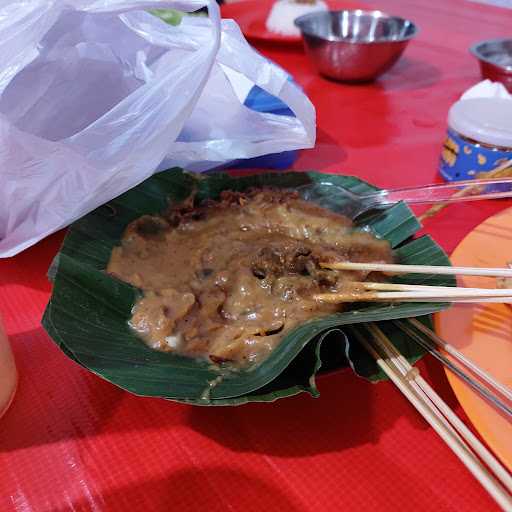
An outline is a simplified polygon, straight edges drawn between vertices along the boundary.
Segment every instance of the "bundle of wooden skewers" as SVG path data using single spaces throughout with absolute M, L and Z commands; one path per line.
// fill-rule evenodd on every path
M 377 324 L 367 324 L 367 337 L 363 336 L 360 331 L 352 330 L 352 334 L 375 360 L 378 365 L 445 442 L 466 467 L 489 493 L 503 510 L 512 512 L 512 476 L 468 428 L 423 378 L 418 369 L 412 366 L 387 337 Z M 362 301 L 397 302 L 449 302 L 476 303 L 483 302 L 512 303 L 512 288 L 481 288 L 449 287 L 387 283 L 353 282 L 353 288 L 341 293 L 319 294 L 314 297 L 318 300 L 335 303 Z M 444 365 L 508 418 L 512 418 L 512 390 L 502 384 L 416 319 L 393 321 L 401 330 Z M 408 273 L 482 276 L 504 278 L 512 278 L 512 269 L 426 266 L 342 262 L 326 263 L 320 265 L 325 268 L 347 270 L 359 270 L 392 274 Z
M 512 476 L 494 456 L 467 427 L 427 382 L 421 375 L 418 369 L 412 366 L 387 337 L 381 329 L 375 324 L 367 324 L 368 336 L 364 337 L 359 330 L 352 333 L 374 359 L 378 365 L 443 440 L 466 467 L 494 499 L 501 508 L 506 511 L 512 511 Z M 506 392 L 510 393 L 510 389 L 504 388 Z
M 353 302 L 465 302 L 471 303 L 478 302 L 512 303 L 512 288 L 473 288 L 419 285 L 373 282 L 352 282 L 345 292 L 337 293 L 315 294 L 314 298 L 319 301 L 332 303 Z M 428 274 L 486 276 L 512 279 L 512 269 L 496 268 L 485 268 L 434 266 L 369 263 L 344 262 L 324 262 L 319 265 L 325 269 L 348 270 L 355 270 L 373 272 L 384 272 L 388 274 L 407 274 L 411 273 Z

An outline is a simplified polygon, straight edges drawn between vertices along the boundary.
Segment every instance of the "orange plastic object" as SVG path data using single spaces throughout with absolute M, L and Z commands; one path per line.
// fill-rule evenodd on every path
M 441 337 L 453 345 L 506 386 L 512 388 L 512 309 L 506 304 L 460 304 L 436 316 L 436 328 Z M 493 267 L 504 266 L 512 257 L 512 207 L 486 220 L 467 235 L 455 250 L 451 258 L 453 265 Z M 512 470 L 512 424 L 509 419 L 490 405 L 447 369 L 448 379 L 464 410 L 480 434 L 505 464 Z M 465 276 L 462 280 L 464 286 L 472 287 L 481 286 L 492 287 L 496 284 L 493 278 Z

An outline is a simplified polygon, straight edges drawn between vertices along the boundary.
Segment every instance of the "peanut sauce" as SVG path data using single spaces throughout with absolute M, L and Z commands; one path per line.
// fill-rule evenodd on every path
M 393 262 L 390 244 L 364 231 L 356 230 L 348 218 L 301 199 L 293 192 L 270 189 L 256 189 L 245 193 L 223 192 L 219 201 L 210 201 L 195 207 L 190 201 L 157 216 L 146 215 L 132 222 L 125 231 L 120 246 L 113 249 L 107 270 L 112 275 L 141 289 L 144 294 L 134 306 L 130 325 L 144 342 L 153 349 L 243 367 L 258 363 L 268 356 L 290 330 L 308 320 L 342 311 L 342 305 L 317 302 L 311 297 L 316 293 L 340 292 L 352 282 L 364 280 L 368 273 L 360 271 L 337 271 L 320 269 L 319 261 Z

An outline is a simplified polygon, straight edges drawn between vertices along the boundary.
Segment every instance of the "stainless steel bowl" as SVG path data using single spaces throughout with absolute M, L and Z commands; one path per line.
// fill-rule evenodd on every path
M 470 50 L 479 61 L 482 75 L 484 78 L 488 78 L 492 80 L 501 82 L 506 86 L 508 90 L 512 92 L 512 39 L 501 38 L 501 39 L 486 40 L 478 43 L 471 47 Z
M 343 10 L 316 12 L 299 17 L 294 22 L 301 31 L 306 51 L 321 74 L 337 80 L 349 82 L 361 82 L 373 80 L 386 71 L 398 60 L 408 43 L 417 34 L 417 28 L 411 21 L 398 17 L 388 15 L 380 11 Z

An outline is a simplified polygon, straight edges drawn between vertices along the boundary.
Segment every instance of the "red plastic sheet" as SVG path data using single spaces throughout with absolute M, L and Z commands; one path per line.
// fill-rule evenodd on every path
M 200 408 L 133 396 L 98 378 L 68 360 L 48 338 L 39 324 L 50 290 L 45 274 L 63 236 L 58 233 L 14 258 L 0 261 L 0 308 L 13 348 L 21 377 L 14 405 L 0 421 L 0 511 L 30 512 L 159 510 L 196 511 L 331 511 L 350 510 L 492 511 L 498 508 L 443 443 L 390 383 L 372 385 L 343 370 L 320 379 L 320 399 L 303 395 L 270 404 L 256 404 L 233 408 Z M 475 40 L 509 35 L 512 12 L 460 0 L 403 2 L 386 0 L 377 7 L 415 20 L 421 31 L 393 70 L 373 84 L 353 86 L 331 82 L 317 76 L 300 50 L 259 47 L 262 52 L 285 67 L 307 91 L 318 110 L 318 143 L 316 149 L 302 153 L 295 167 L 353 174 L 385 187 L 412 185 L 437 181 L 436 166 L 444 134 L 447 109 L 465 89 L 479 80 L 478 66 L 467 50 Z M 471 228 L 496 211 L 511 205 L 510 200 L 474 205 L 450 206 L 425 226 L 447 250 L 451 250 Z M 460 411 L 440 367 L 428 358 L 419 368 L 453 407 Z

